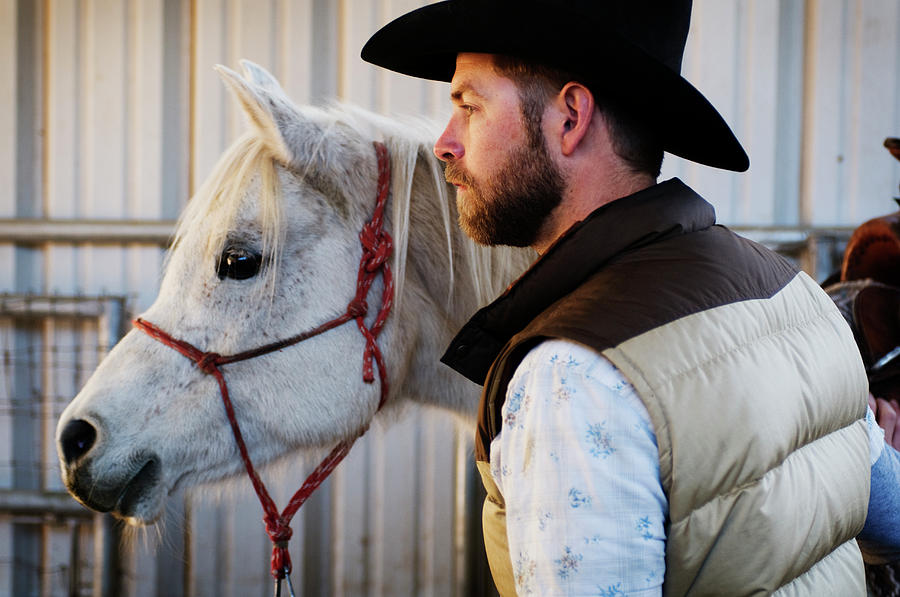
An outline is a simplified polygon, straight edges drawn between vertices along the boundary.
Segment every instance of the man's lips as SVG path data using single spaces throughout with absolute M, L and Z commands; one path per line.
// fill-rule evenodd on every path
M 446 181 L 458 190 L 466 190 L 472 186 L 470 177 L 457 163 L 449 163 L 444 170 L 444 176 Z

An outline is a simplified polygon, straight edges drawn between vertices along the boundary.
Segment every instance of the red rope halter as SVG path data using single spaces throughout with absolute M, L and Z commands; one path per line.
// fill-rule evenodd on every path
M 390 185 L 390 166 L 387 149 L 382 143 L 374 142 L 379 172 L 377 200 L 372 219 L 364 225 L 359 236 L 363 249 L 357 280 L 356 293 L 343 314 L 313 329 L 282 340 L 240 353 L 225 356 L 210 352 L 205 352 L 184 341 L 175 338 L 148 321 L 138 318 L 132 323 L 136 328 L 195 362 L 200 370 L 214 377 L 218 383 L 224 406 L 241 458 L 262 506 L 266 531 L 273 544 L 271 572 L 277 582 L 291 573 L 292 566 L 288 550 L 288 542 L 292 535 L 289 523 L 296 512 L 345 457 L 354 443 L 369 427 L 362 428 L 357 435 L 338 444 L 307 478 L 280 514 L 253 465 L 237 421 L 221 366 L 257 357 L 298 343 L 354 320 L 366 341 L 363 363 L 363 378 L 366 383 L 374 382 L 373 358 L 378 367 L 381 390 L 378 411 L 384 405 L 388 392 L 388 381 L 383 357 L 377 342 L 393 303 L 393 279 L 388 261 L 392 252 L 392 238 L 383 227 L 383 214 Z M 367 327 L 364 319 L 368 309 L 366 299 L 373 283 L 380 271 L 384 282 L 381 307 L 371 327 Z

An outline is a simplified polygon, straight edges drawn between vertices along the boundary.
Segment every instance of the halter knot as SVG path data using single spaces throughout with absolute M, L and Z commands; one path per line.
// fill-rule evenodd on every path
M 348 305 L 347 314 L 354 319 L 365 316 L 368 311 L 368 306 L 367 301 L 363 298 L 354 298 Z
M 392 252 L 392 239 L 389 233 L 381 227 L 381 222 L 373 220 L 365 224 L 360 233 L 359 238 L 364 250 L 363 261 L 363 267 L 367 273 L 371 273 L 375 272 L 384 266 Z
M 213 374 L 217 369 L 218 362 L 221 357 L 219 354 L 212 352 L 207 352 L 202 354 L 196 362 L 198 368 L 208 374 Z
M 288 549 L 288 543 L 293 533 L 287 519 L 283 516 L 274 513 L 265 515 L 263 518 L 265 524 L 266 532 L 273 544 L 271 560 L 271 572 L 276 579 L 280 579 L 291 573 L 292 565 Z
M 271 560 L 271 571 L 276 580 L 280 580 L 291 574 L 292 568 L 292 564 L 286 543 L 284 546 L 276 545 L 273 549 Z
M 286 546 L 288 541 L 291 539 L 293 531 L 284 517 L 279 515 L 272 516 L 267 515 L 263 518 L 266 528 L 266 532 L 273 543 L 277 546 Z

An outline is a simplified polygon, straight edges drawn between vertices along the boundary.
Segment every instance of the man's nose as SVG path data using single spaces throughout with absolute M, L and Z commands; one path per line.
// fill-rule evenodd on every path
M 436 142 L 433 150 L 436 157 L 443 161 L 448 162 L 460 159 L 464 153 L 463 147 L 451 130 L 451 122 L 450 122 Z

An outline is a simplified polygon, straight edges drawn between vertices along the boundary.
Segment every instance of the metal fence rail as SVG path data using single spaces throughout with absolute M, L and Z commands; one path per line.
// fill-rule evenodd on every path
M 854 227 L 791 227 L 765 226 L 755 227 L 733 226 L 733 230 L 741 235 L 760 243 L 792 260 L 801 268 L 821 283 L 830 275 L 839 270 L 844 250 L 853 231 Z

